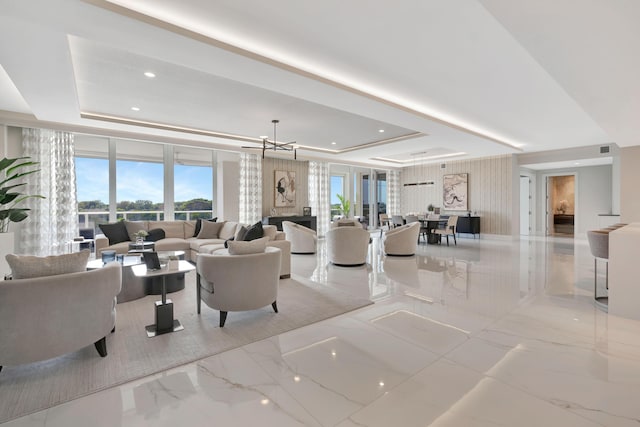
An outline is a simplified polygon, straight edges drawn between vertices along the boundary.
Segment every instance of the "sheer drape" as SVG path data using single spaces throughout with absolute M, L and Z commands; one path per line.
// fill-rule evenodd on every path
M 317 232 L 318 236 L 324 236 L 329 229 L 330 223 L 330 201 L 329 194 L 330 190 L 329 185 L 329 168 L 327 162 L 321 162 L 309 161 L 308 191 L 309 195 L 309 202 L 312 209 L 312 213 L 317 217 Z
M 246 224 L 253 224 L 261 220 L 262 216 L 262 165 L 261 158 L 255 154 L 241 153 L 240 157 L 239 202 L 239 222 Z
M 401 209 L 401 186 L 400 181 L 401 177 L 400 174 L 401 172 L 397 170 L 390 170 L 387 175 L 388 186 L 387 203 L 387 215 L 398 215 L 402 214 Z
M 25 206 L 31 209 L 29 216 L 21 230 L 20 247 L 22 253 L 41 256 L 65 253 L 68 249 L 68 244 L 78 232 L 77 203 L 74 158 L 74 135 L 70 133 L 50 130 L 24 128 L 22 134 L 23 155 L 39 163 L 40 172 L 26 176 L 25 193 L 43 195 L 45 199 L 35 198 L 27 199 Z

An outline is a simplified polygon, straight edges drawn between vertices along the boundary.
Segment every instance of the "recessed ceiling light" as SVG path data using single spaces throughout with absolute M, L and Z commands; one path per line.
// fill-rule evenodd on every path
M 330 145 L 336 145 L 336 142 L 334 141 L 330 143 L 332 144 Z
M 134 107 L 136 106 L 132 107 L 131 106 L 131 110 L 136 111 L 140 111 L 140 108 L 138 107 Z
M 379 133 L 383 133 L 386 131 L 383 129 L 379 129 L 378 131 Z
M 261 139 L 268 139 L 268 136 L 262 135 L 258 137 Z
M 144 73 L 145 76 L 149 78 L 154 78 L 156 77 L 155 73 L 148 71 Z
M 580 165 L 580 163 L 579 162 L 575 162 L 574 165 Z

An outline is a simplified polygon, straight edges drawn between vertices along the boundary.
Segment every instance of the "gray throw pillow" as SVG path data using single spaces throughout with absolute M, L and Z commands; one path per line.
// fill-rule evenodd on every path
M 244 239 L 236 239 L 239 240 L 250 241 L 264 237 L 264 233 L 263 229 L 262 224 L 261 222 L 257 222 L 257 223 L 251 226 L 247 231 L 243 238 Z
M 19 255 L 9 254 L 5 257 L 12 271 L 12 275 L 13 279 L 22 279 L 57 275 L 85 271 L 90 254 L 90 250 L 84 250 L 76 253 L 42 257 L 26 255 Z
M 201 221 L 201 229 L 197 236 L 198 239 L 215 239 L 219 238 L 219 233 L 225 223 L 212 222 L 208 221 Z
M 126 228 L 124 222 L 120 221 L 115 223 L 101 224 L 99 226 L 102 231 L 109 241 L 109 245 L 112 245 L 123 242 L 130 241 L 130 237 Z

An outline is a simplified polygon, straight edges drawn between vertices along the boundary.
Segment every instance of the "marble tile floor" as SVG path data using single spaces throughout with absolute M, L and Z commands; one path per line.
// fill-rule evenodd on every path
M 95 394 L 6 423 L 7 427 L 40 426 L 210 426 L 498 426 L 637 426 L 640 422 L 640 322 L 609 316 L 592 305 L 593 261 L 585 240 L 532 237 L 521 241 L 459 238 L 457 246 L 420 244 L 417 257 L 384 257 L 377 237 L 371 245 L 367 266 L 350 268 L 327 265 L 323 241 L 317 255 L 294 255 L 292 262 L 295 278 L 373 298 L 371 306 Z

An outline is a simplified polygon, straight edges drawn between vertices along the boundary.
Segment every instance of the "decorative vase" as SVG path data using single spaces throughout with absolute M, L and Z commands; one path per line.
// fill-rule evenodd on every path
M 140 236 L 137 236 L 136 238 L 136 242 L 135 242 L 137 246 L 139 246 L 140 249 L 144 249 L 144 238 Z

